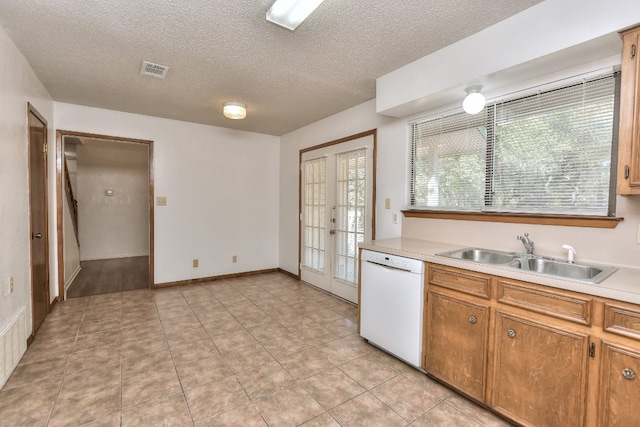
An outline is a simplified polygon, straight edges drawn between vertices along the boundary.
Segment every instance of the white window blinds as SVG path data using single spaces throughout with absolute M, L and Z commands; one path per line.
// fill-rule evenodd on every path
M 409 188 L 409 202 L 412 207 L 428 209 L 583 215 L 613 215 L 615 198 L 611 195 L 612 142 L 614 138 L 614 111 L 616 103 L 616 76 L 611 73 L 568 85 L 508 100 L 491 103 L 478 115 L 468 115 L 459 109 L 446 116 L 417 120 L 410 123 L 411 154 Z

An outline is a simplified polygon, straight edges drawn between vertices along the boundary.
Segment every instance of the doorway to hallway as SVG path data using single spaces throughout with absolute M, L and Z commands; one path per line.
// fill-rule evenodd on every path
M 58 221 L 59 233 L 58 254 L 60 294 L 66 298 L 93 295 L 137 289 L 148 289 L 153 287 L 153 142 L 151 141 L 67 131 L 58 131 L 58 169 L 57 173 Z M 72 219 L 75 206 L 76 220 Z

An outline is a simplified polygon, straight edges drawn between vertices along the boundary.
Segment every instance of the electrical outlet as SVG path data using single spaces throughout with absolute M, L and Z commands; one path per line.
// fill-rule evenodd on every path
M 199 260 L 197 259 L 193 259 L 192 264 L 193 267 L 195 268 L 199 266 Z
M 237 262 L 237 257 L 238 256 L 234 255 L 232 257 L 232 262 L 235 263 Z
M 398 214 L 397 212 L 393 212 L 392 215 L 392 223 L 394 224 L 398 224 Z
M 159 196 L 157 197 L 156 198 L 156 205 L 159 206 L 167 206 L 167 198 L 163 196 Z
M 9 294 L 14 292 L 14 279 L 12 275 L 9 280 Z

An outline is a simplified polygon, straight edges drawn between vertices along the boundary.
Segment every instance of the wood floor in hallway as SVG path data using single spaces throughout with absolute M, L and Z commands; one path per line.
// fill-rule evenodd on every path
M 133 257 L 86 261 L 81 261 L 81 271 L 74 280 L 67 292 L 67 298 L 71 298 L 89 296 L 149 288 L 149 256 L 140 256 L 138 257 Z

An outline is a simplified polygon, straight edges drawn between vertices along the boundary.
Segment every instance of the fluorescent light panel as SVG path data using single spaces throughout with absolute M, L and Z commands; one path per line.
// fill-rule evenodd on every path
M 321 4 L 323 0 L 276 0 L 265 16 L 267 20 L 290 30 L 293 31 Z

